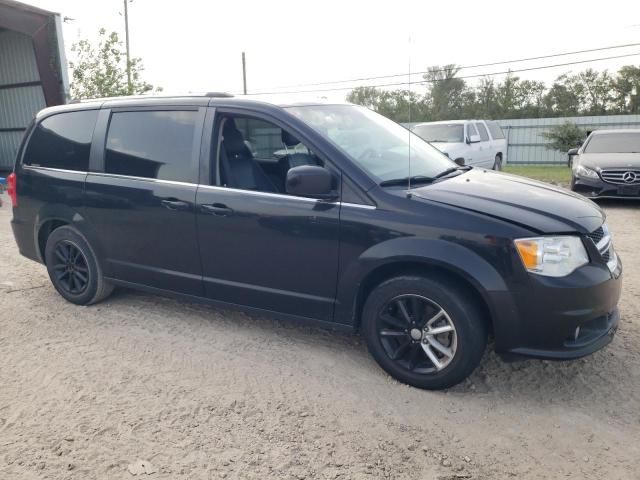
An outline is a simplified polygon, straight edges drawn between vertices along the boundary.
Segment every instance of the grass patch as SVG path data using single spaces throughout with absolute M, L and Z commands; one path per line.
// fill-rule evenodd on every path
M 570 182 L 571 170 L 567 166 L 561 165 L 508 165 L 503 168 L 505 172 L 506 172 L 527 177 L 544 182 L 562 185 L 568 185 Z

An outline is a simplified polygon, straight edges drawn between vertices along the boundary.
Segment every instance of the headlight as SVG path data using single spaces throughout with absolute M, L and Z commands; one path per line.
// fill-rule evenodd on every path
M 582 165 L 576 165 L 574 169 L 574 173 L 578 176 L 587 178 L 598 179 L 599 177 L 598 173 L 594 170 L 589 168 Z
M 556 277 L 562 277 L 568 275 L 578 268 L 588 263 L 589 259 L 581 239 L 576 236 L 558 236 L 556 237 L 544 237 L 517 239 L 515 244 L 524 265 L 529 272 L 545 276 Z

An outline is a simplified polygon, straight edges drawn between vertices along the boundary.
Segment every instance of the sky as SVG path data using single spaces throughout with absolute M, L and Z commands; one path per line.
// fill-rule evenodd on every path
M 272 0 L 266 1 L 133 0 L 129 4 L 131 56 L 141 57 L 145 68 L 144 79 L 169 93 L 219 91 L 242 92 L 241 52 L 245 51 L 247 60 L 247 84 L 249 93 L 343 87 L 420 79 L 419 75 L 316 87 L 297 87 L 302 84 L 422 71 L 433 65 L 455 64 L 470 65 L 640 42 L 640 0 L 596 2 L 592 0 L 484 1 L 375 0 L 363 1 Z M 21 0 L 26 3 L 57 12 L 68 19 L 64 24 L 64 39 L 69 57 L 71 45 L 82 38 L 95 39 L 101 27 L 124 34 L 123 0 Z M 460 75 L 472 75 L 612 56 L 639 53 L 632 57 L 518 73 L 521 78 L 550 82 L 561 73 L 589 68 L 616 70 L 626 63 L 640 65 L 639 46 L 496 66 L 462 70 Z M 303 94 L 307 98 L 343 99 L 349 90 Z M 412 85 L 413 90 L 422 91 L 424 86 Z

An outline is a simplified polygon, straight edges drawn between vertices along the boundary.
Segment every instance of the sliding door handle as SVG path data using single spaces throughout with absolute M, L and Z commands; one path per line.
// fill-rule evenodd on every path
M 200 206 L 202 213 L 212 214 L 222 216 L 229 216 L 234 213 L 232 209 L 223 204 L 217 203 L 212 204 L 204 204 Z
M 172 198 L 168 198 L 170 199 L 165 199 L 161 200 L 161 205 L 168 209 L 173 210 L 184 210 L 188 209 L 190 204 L 187 202 Z

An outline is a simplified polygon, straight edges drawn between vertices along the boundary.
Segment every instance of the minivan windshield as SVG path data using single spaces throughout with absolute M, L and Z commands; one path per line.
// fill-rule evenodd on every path
M 353 105 L 307 105 L 287 107 L 288 111 L 302 120 L 339 148 L 359 166 L 380 183 L 410 177 L 430 179 L 457 166 L 436 149 L 416 135 L 400 125 L 364 107 Z
M 413 130 L 417 135 L 428 142 L 453 143 L 462 143 L 464 140 L 464 131 L 463 124 L 434 124 L 430 125 L 417 125 Z
M 592 136 L 585 148 L 585 153 L 640 153 L 640 132 L 614 132 L 616 133 L 597 134 Z

